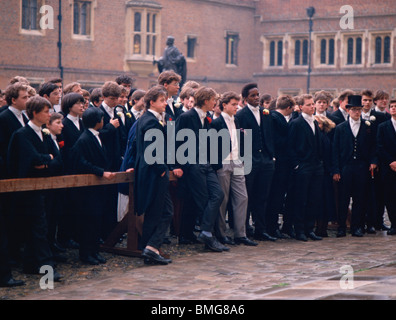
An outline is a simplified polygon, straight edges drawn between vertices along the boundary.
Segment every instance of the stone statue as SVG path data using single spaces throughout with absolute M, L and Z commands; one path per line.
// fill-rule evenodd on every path
M 182 79 L 180 83 L 180 89 L 185 82 L 186 78 L 187 70 L 186 60 L 182 53 L 178 49 L 178 48 L 174 46 L 174 40 L 175 40 L 173 36 L 168 36 L 166 41 L 167 46 L 164 51 L 163 55 L 158 61 L 154 60 L 153 63 L 157 65 L 160 73 L 168 70 L 172 70 L 181 76 Z

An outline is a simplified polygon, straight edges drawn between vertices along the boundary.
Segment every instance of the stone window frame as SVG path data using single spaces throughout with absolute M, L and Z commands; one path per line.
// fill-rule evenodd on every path
M 69 0 L 69 4 L 71 8 L 71 35 L 72 39 L 77 40 L 84 40 L 93 41 L 94 39 L 94 23 L 95 19 L 94 16 L 95 10 L 97 7 L 97 0 Z M 74 27 L 75 27 L 74 23 L 75 17 L 74 18 L 75 10 L 75 6 L 76 2 L 80 2 L 89 3 L 89 15 L 87 19 L 89 19 L 88 23 L 87 24 L 89 28 L 87 34 L 78 34 L 74 32 Z
M 187 61 L 191 62 L 195 62 L 197 59 L 197 46 L 199 45 L 198 40 L 198 36 L 195 34 L 186 34 L 185 37 L 184 42 L 186 45 L 186 57 Z M 190 40 L 194 40 L 193 56 L 189 56 L 189 42 Z
M 394 38 L 395 34 L 393 30 L 384 30 L 382 31 L 371 31 L 369 34 L 369 57 L 368 59 L 371 67 L 390 67 L 393 65 L 394 55 L 394 50 L 392 50 L 394 45 Z M 390 42 L 389 45 L 389 62 L 384 62 L 385 37 L 389 37 Z M 377 37 L 381 37 L 381 52 L 380 63 L 376 62 L 377 54 L 376 55 L 377 48 Z
M 282 34 L 283 35 L 264 35 L 260 38 L 263 45 L 263 60 L 262 69 L 265 70 L 270 69 L 279 70 L 284 69 L 286 63 L 285 58 L 285 51 L 286 35 Z M 282 50 L 281 54 L 282 60 L 282 64 L 278 65 L 279 51 L 279 42 L 283 43 L 282 44 Z M 271 65 L 271 45 L 272 41 L 274 44 L 274 65 Z
M 308 67 L 309 57 L 309 35 L 304 33 L 305 34 L 289 34 L 288 41 L 288 55 L 289 59 L 288 64 L 289 68 L 298 68 L 305 69 Z M 306 56 L 305 58 L 306 60 L 304 64 L 304 42 L 306 47 Z M 296 59 L 297 49 L 299 49 L 298 56 L 299 63 L 296 65 Z M 296 47 L 299 42 L 299 48 Z
M 26 35 L 30 35 L 43 36 L 45 35 L 45 29 L 41 29 L 40 26 L 40 19 L 42 15 L 40 13 L 40 8 L 46 4 L 45 0 L 35 0 L 37 1 L 36 16 L 36 29 L 27 29 L 23 27 L 24 21 L 23 23 L 24 17 L 24 7 L 23 5 L 25 1 L 27 1 L 30 3 L 31 0 L 24 0 L 20 0 L 20 13 L 19 18 L 20 16 L 19 27 L 19 33 Z M 30 10 L 29 9 L 29 14 L 31 14 Z
M 160 55 L 161 25 L 161 13 L 160 11 L 161 7 L 145 5 L 139 2 L 135 4 L 132 1 L 127 7 L 127 24 L 126 28 L 127 32 L 126 37 L 127 54 L 131 59 L 138 60 L 151 60 Z M 141 19 L 140 24 L 140 30 L 135 30 L 136 14 L 140 14 Z M 140 36 L 140 50 L 137 50 L 135 39 Z M 155 28 L 153 24 L 155 20 Z
M 354 32 L 350 32 L 342 33 L 341 38 L 341 68 L 364 68 L 366 64 L 366 45 L 367 33 L 364 31 L 356 31 Z M 356 58 L 357 40 L 355 40 L 359 38 L 361 39 L 361 62 L 356 64 Z M 348 63 L 348 46 L 349 48 L 348 42 L 351 37 L 353 39 L 352 56 L 352 63 Z
M 233 67 L 238 66 L 238 62 L 239 46 L 240 39 L 239 32 L 233 31 L 226 31 L 225 33 L 226 49 L 226 53 L 225 62 L 226 66 L 230 66 Z
M 338 61 L 339 56 L 338 55 L 338 50 L 339 44 L 338 46 L 339 35 L 336 33 L 314 33 L 313 48 L 314 54 L 312 58 L 313 64 L 315 68 L 336 68 Z M 330 59 L 330 53 L 329 48 L 331 39 L 334 41 L 333 56 L 333 63 L 329 65 Z M 322 63 L 322 41 L 325 40 L 326 42 L 325 63 Z

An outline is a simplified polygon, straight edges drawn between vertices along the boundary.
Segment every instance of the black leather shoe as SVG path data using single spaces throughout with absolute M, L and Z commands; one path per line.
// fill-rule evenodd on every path
M 290 239 L 290 236 L 288 235 L 283 234 L 278 228 L 277 230 L 276 230 L 272 233 L 270 233 L 271 236 L 276 238 L 279 239 Z
M 309 238 L 315 241 L 319 241 L 322 240 L 322 237 L 317 236 L 314 232 L 310 232 L 308 235 Z
M 219 246 L 219 243 L 214 236 L 210 237 L 209 237 L 205 235 L 201 232 L 197 238 L 198 241 L 205 244 L 208 248 L 209 249 L 215 252 L 221 252 L 223 251 L 222 247 Z
M 160 255 L 149 249 L 145 248 L 142 253 L 142 256 L 146 259 L 150 260 L 152 264 L 165 265 L 166 265 L 172 262 L 170 259 L 167 259 Z
M 235 243 L 230 237 L 226 236 L 224 237 L 218 237 L 219 242 L 224 245 L 235 245 Z
M 217 246 L 223 250 L 221 251 L 229 251 L 230 249 L 230 248 L 226 246 L 217 240 L 216 236 L 215 239 L 215 241 Z M 232 241 L 234 245 L 236 244 Z
M 53 252 L 60 253 L 65 253 L 66 251 L 66 249 L 60 245 L 57 241 L 56 241 L 51 244 L 51 249 Z
M 60 274 L 55 270 L 54 269 L 53 280 L 55 282 L 60 282 L 63 277 L 61 274 Z
M 387 235 L 396 235 L 396 229 L 395 228 L 391 228 L 387 231 Z
M 286 230 L 282 230 L 281 233 L 288 236 L 290 238 L 294 239 L 296 236 L 296 234 L 294 230 L 293 229 L 290 229 Z
M 92 256 L 90 255 L 84 257 L 80 257 L 80 259 L 83 263 L 91 265 L 99 265 L 99 261 Z
M 299 234 L 296 234 L 296 240 L 307 242 L 308 240 L 305 234 L 301 233 L 297 233 Z
M 186 237 L 180 236 L 178 242 L 179 244 L 183 244 L 187 245 L 199 243 L 198 242 L 197 240 L 196 237 L 192 238 L 188 238 Z
M 338 230 L 336 236 L 338 238 L 342 237 L 346 237 L 346 231 L 344 230 Z
M 241 237 L 239 238 L 234 238 L 234 243 L 238 245 L 243 244 L 247 246 L 256 246 L 259 244 L 255 242 L 246 237 Z
M 103 256 L 98 253 L 91 255 L 101 264 L 105 264 L 107 261 Z
M 352 232 L 352 236 L 357 237 L 363 237 L 364 235 L 362 229 L 359 228 L 357 229 Z
M 383 224 L 379 229 L 379 230 L 384 231 L 389 231 L 390 229 L 390 228 Z
M 25 285 L 25 282 L 21 280 L 16 280 L 11 277 L 9 279 L 2 281 L 0 281 L 0 287 L 12 287 L 21 286 Z
M 368 227 L 366 230 L 367 234 L 376 234 L 376 231 L 374 227 Z
M 264 241 L 273 241 L 273 242 L 277 240 L 277 238 L 270 236 L 268 233 L 264 232 L 263 233 L 255 234 L 254 237 L 255 240 Z

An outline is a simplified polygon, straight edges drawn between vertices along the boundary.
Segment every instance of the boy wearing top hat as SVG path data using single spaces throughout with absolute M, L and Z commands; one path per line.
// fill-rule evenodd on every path
M 377 162 L 375 150 L 375 136 L 373 131 L 369 122 L 361 119 L 362 109 L 362 97 L 359 95 L 350 95 L 346 107 L 349 115 L 348 120 L 342 123 L 336 127 L 333 143 L 333 180 L 339 183 L 339 227 L 337 237 L 342 237 L 346 236 L 346 219 L 351 196 L 353 201 L 351 225 L 351 230 L 352 236 L 362 237 L 364 225 L 365 192 L 368 181 L 367 171 L 374 170 L 377 166 Z

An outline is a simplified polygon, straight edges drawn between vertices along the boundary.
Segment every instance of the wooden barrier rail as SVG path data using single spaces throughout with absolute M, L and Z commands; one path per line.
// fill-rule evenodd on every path
M 76 175 L 60 176 L 44 178 L 33 178 L 0 180 L 0 193 L 5 193 L 29 191 L 74 188 L 90 186 L 108 185 L 112 184 L 129 183 L 129 206 L 128 211 L 124 218 L 119 222 L 100 248 L 104 251 L 127 256 L 140 256 L 141 252 L 138 248 L 138 237 L 141 232 L 141 226 L 144 219 L 135 215 L 134 208 L 134 197 L 133 193 L 134 189 L 134 171 L 130 172 L 120 172 L 116 173 L 114 179 L 109 180 L 93 175 Z M 127 232 L 127 247 L 116 247 L 119 240 Z M 170 176 L 171 181 L 177 180 L 171 171 Z

